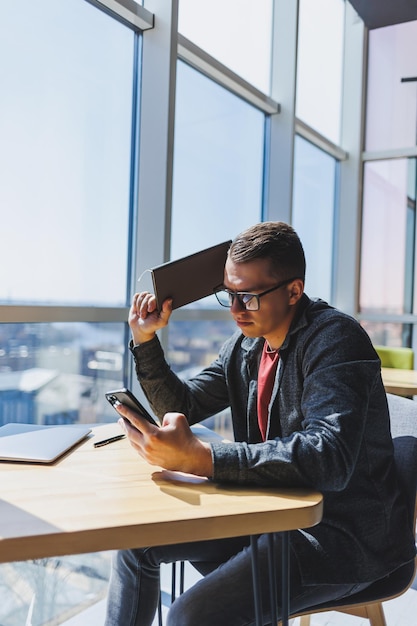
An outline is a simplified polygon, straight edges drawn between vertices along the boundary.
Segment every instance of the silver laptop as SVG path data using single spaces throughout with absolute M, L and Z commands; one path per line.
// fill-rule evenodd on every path
M 84 439 L 92 431 L 89 427 L 81 425 L 63 425 L 51 426 L 14 423 L 8 423 L 0 428 L 0 461 L 15 461 L 37 463 L 51 463 Z

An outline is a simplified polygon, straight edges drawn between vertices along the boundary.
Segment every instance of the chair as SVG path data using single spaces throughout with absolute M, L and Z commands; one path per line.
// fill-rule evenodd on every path
M 374 345 L 375 350 L 380 358 L 382 367 L 401 369 L 414 369 L 414 353 L 413 349 L 404 347 L 391 347 L 379 345 Z
M 417 571 L 417 557 L 412 561 L 402 566 L 394 572 L 362 591 L 347 598 L 343 604 L 338 601 L 332 601 L 311 607 L 301 613 L 301 626 L 310 626 L 310 614 L 327 611 L 338 611 L 369 619 L 370 626 L 386 626 L 382 602 L 395 598 L 405 593 L 412 583 Z M 389 405 L 392 435 L 394 442 L 394 454 L 401 485 L 406 493 L 409 507 L 410 524 L 415 532 L 416 527 L 417 493 L 417 402 L 403 397 L 387 394 Z
M 414 560 L 402 566 L 392 573 L 364 590 L 345 599 L 343 605 L 338 601 L 331 601 L 310 607 L 302 612 L 292 615 L 292 617 L 301 617 L 301 626 L 310 626 L 310 616 L 315 613 L 330 611 L 338 611 L 368 619 L 371 626 L 387 626 L 385 619 L 382 602 L 395 598 L 405 593 L 412 583 L 417 571 L 417 555 Z M 390 413 L 391 430 L 394 443 L 394 454 L 401 486 L 406 494 L 409 507 L 410 525 L 415 532 L 416 524 L 417 500 L 417 402 L 400 396 L 387 394 Z M 181 588 L 183 585 L 183 567 L 180 571 Z M 175 597 L 175 582 L 173 584 L 172 601 Z M 176 564 L 173 564 L 173 580 L 175 581 L 175 570 Z M 159 615 L 159 624 L 162 624 L 161 609 Z

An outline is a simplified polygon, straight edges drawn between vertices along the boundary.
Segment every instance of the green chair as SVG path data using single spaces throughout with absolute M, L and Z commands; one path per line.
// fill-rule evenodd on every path
M 407 369 L 414 369 L 414 353 L 413 349 L 404 347 L 392 347 L 377 345 L 373 345 L 381 360 L 381 366 L 386 368 Z

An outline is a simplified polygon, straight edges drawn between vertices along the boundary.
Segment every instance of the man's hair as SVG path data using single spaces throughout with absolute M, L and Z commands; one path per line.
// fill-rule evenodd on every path
M 270 221 L 256 224 L 242 232 L 233 240 L 228 253 L 229 259 L 235 263 L 245 263 L 257 259 L 269 259 L 271 263 L 271 272 L 283 279 L 295 277 L 305 279 L 306 262 L 303 247 L 297 234 L 291 226 L 283 222 L 274 222 Z

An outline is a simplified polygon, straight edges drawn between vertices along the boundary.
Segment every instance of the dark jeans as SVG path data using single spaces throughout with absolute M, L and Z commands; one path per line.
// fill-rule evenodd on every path
M 189 561 L 204 577 L 175 600 L 168 613 L 168 626 L 247 626 L 255 624 L 250 541 L 248 537 L 236 538 L 121 551 L 115 553 L 112 569 L 105 626 L 151 626 L 156 612 L 159 595 L 159 564 L 179 561 Z M 306 607 L 328 600 L 341 598 L 368 586 L 347 584 L 308 586 L 302 584 L 295 557 L 290 555 L 290 600 L 291 612 L 299 611 Z M 263 625 L 271 625 L 269 601 L 268 546 L 267 535 L 262 535 L 258 540 L 262 591 Z M 280 535 L 276 537 L 277 574 L 277 598 L 280 606 L 281 590 L 280 564 L 281 560 L 281 548 Z

